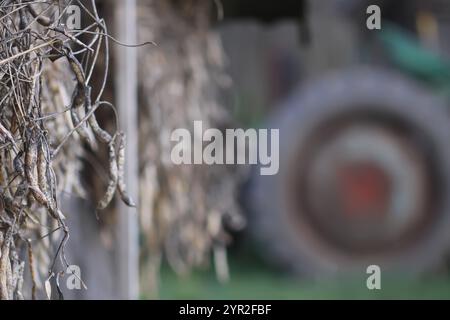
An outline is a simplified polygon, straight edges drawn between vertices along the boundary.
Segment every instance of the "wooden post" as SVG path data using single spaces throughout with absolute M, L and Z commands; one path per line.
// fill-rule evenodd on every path
M 120 117 L 120 125 L 127 137 L 126 160 L 125 178 L 129 193 L 137 203 L 138 199 L 138 153 L 137 82 L 137 49 L 118 45 L 114 45 L 115 51 L 115 99 Z M 125 299 L 137 299 L 139 295 L 138 215 L 136 209 L 126 207 L 123 203 L 119 203 L 118 222 L 116 233 L 117 273 L 116 278 L 118 283 L 119 297 Z M 129 44 L 135 44 L 137 40 L 136 0 L 123 0 L 110 2 L 114 7 L 114 32 L 119 41 Z

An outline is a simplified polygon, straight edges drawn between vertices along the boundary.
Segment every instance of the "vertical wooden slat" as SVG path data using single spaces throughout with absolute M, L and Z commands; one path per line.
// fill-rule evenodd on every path
M 137 102 L 137 49 L 118 45 L 114 45 L 115 51 L 115 98 L 120 117 L 120 125 L 127 135 L 126 164 L 125 175 L 129 193 L 137 202 L 138 190 L 138 153 Z M 138 231 L 138 218 L 136 209 L 131 209 L 120 203 L 118 212 L 119 218 L 116 232 L 117 268 L 118 272 L 117 276 L 119 295 L 125 299 L 137 299 L 139 294 Z M 108 2 L 115 6 L 114 10 L 115 34 L 121 42 L 132 44 L 137 43 L 136 8 L 136 0 L 121 0 L 121 1 Z

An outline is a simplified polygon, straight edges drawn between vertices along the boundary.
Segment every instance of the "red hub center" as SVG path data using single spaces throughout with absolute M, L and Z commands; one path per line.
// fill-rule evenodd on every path
M 390 198 L 389 181 L 384 171 L 374 164 L 368 163 L 360 163 L 343 166 L 338 170 L 338 185 L 340 192 L 340 199 L 342 202 L 343 211 L 346 215 L 351 217 L 374 216 L 383 215 L 386 213 Z

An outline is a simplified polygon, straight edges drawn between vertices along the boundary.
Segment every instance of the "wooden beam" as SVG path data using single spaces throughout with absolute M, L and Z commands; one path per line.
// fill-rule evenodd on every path
M 137 68 L 137 49 L 118 45 L 114 45 L 115 51 L 115 100 L 119 112 L 121 129 L 127 134 L 125 179 L 130 194 L 137 203 L 138 199 L 138 135 Z M 120 203 L 118 207 L 118 223 L 116 232 L 117 268 L 118 272 L 117 276 L 119 296 L 124 299 L 137 299 L 139 295 L 139 278 L 138 217 L 136 209 L 131 209 Z M 114 24 L 115 36 L 122 42 L 132 44 L 137 42 L 136 0 L 123 0 L 110 2 L 114 7 Z

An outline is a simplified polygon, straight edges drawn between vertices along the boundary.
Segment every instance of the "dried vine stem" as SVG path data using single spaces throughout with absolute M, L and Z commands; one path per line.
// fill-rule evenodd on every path
M 157 272 L 163 255 L 177 273 L 186 273 L 192 268 L 209 263 L 212 251 L 219 278 L 226 279 L 226 262 L 224 249 L 231 240 L 226 231 L 242 227 L 244 222 L 239 209 L 236 192 L 241 178 L 246 175 L 231 166 L 176 166 L 165 158 L 172 148 L 169 138 L 161 140 L 161 135 L 168 135 L 178 128 L 192 128 L 193 121 L 202 120 L 205 126 L 213 128 L 229 128 L 234 127 L 230 110 L 220 102 L 220 94 L 230 81 L 225 71 L 224 51 L 219 37 L 210 26 L 212 0 L 138 0 L 138 41 L 154 40 L 159 45 L 151 50 L 140 50 L 139 87 L 140 187 L 139 211 L 141 219 L 140 223 L 145 239 L 143 246 L 143 277 L 149 280 L 143 283 L 145 292 L 153 292 L 158 289 Z
M 98 16 L 95 0 L 86 1 L 74 0 L 56 1 L 52 0 L 0 0 L 0 205 L 0 299 L 23 299 L 22 289 L 24 262 L 19 260 L 18 251 L 22 245 L 27 245 L 32 279 L 32 298 L 36 297 L 36 290 L 40 282 L 35 271 L 36 256 L 33 252 L 38 244 L 31 245 L 31 238 L 37 238 L 46 252 L 40 252 L 39 256 L 49 265 L 47 279 L 55 277 L 57 287 L 64 272 L 55 270 L 58 260 L 64 269 L 68 266 L 65 254 L 65 246 L 69 238 L 69 231 L 58 202 L 59 194 L 68 185 L 74 189 L 79 188 L 79 181 L 71 176 L 80 169 L 79 160 L 82 155 L 82 141 L 94 151 L 99 151 L 98 145 L 105 144 L 109 153 L 109 182 L 104 196 L 98 205 L 98 209 L 106 208 L 117 192 L 126 204 L 135 205 L 126 193 L 123 177 L 125 138 L 122 132 L 109 133 L 100 127 L 95 115 L 96 108 L 105 105 L 114 108 L 111 104 L 101 101 L 108 73 L 109 55 L 109 36 L 104 20 Z M 90 22 L 87 28 L 80 30 L 69 30 L 65 23 L 66 8 L 70 5 L 77 5 Z M 96 66 L 97 59 L 102 55 L 105 67 L 103 83 L 97 96 L 93 99 L 90 80 Z M 51 78 L 58 73 L 74 78 L 63 83 Z M 48 259 L 52 246 L 50 239 L 60 238 L 52 259 Z

